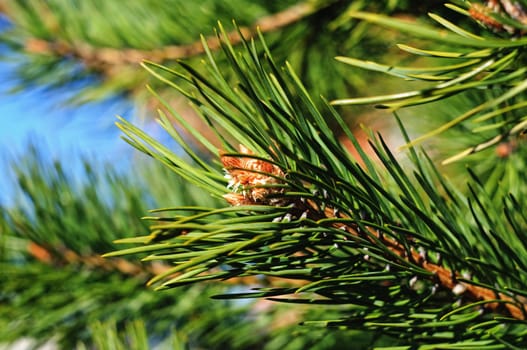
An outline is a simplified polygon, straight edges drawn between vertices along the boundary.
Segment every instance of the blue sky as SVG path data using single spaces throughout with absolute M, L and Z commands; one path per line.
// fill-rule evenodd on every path
M 64 102 L 67 96 L 64 92 L 34 88 L 13 94 L 8 92 L 9 85 L 4 82 L 0 87 L 0 167 L 2 175 L 0 179 L 0 204 L 9 204 L 12 199 L 13 175 L 10 167 L 16 159 L 25 153 L 31 144 L 37 147 L 44 159 L 60 159 L 77 177 L 82 177 L 82 158 L 92 159 L 96 162 L 110 162 L 121 168 L 128 166 L 134 150 L 120 139 L 120 132 L 114 124 L 117 114 L 129 119 L 133 118 L 134 111 L 130 102 L 120 98 L 79 106 L 66 106 Z M 12 68 L 0 62 L 0 76 L 6 76 Z
M 97 162 L 110 162 L 120 168 L 128 167 L 135 151 L 120 138 L 120 132 L 114 124 L 118 115 L 130 120 L 134 118 L 134 109 L 132 103 L 121 97 L 111 98 L 105 101 L 78 106 L 67 105 L 65 101 L 81 87 L 67 86 L 63 88 L 51 89 L 47 87 L 30 86 L 17 93 L 8 92 L 17 84 L 16 63 L 5 60 L 0 63 L 0 205 L 8 205 L 13 199 L 13 174 L 11 166 L 16 159 L 27 151 L 29 144 L 35 145 L 45 159 L 60 159 L 75 176 L 82 178 L 82 159 L 86 157 Z M 5 19 L 0 18 L 0 31 L 9 25 Z M 3 46 L 2 53 L 10 54 Z
M 179 148 L 160 127 L 150 119 L 139 118 L 132 102 L 121 96 L 115 96 L 103 101 L 80 105 L 67 104 L 68 99 L 74 96 L 82 88 L 82 84 L 94 83 L 95 78 L 58 88 L 51 88 L 47 86 L 26 86 L 17 93 L 9 92 L 20 82 L 16 72 L 18 58 L 10 53 L 8 48 L 0 45 L 0 70 L 0 206 L 8 206 L 13 203 L 14 193 L 14 174 L 12 166 L 26 153 L 31 145 L 35 146 L 44 160 L 60 160 L 64 168 L 70 171 L 70 175 L 79 180 L 83 179 L 83 160 L 88 160 L 95 166 L 108 162 L 119 172 L 130 171 L 133 164 L 132 159 L 138 157 L 140 153 L 121 139 L 122 134 L 115 124 L 118 115 L 131 121 L 148 133 L 174 149 Z M 10 25 L 7 19 L 0 14 L 0 31 L 5 30 Z

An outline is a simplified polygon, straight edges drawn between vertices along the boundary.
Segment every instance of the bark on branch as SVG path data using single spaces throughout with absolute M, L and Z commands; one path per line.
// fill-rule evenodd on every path
M 25 46 L 26 51 L 35 54 L 76 57 L 85 63 L 88 67 L 105 72 L 116 66 L 136 64 L 146 60 L 157 62 L 161 62 L 197 56 L 204 53 L 204 49 L 200 40 L 187 45 L 172 45 L 150 50 L 144 50 L 129 48 L 120 49 L 92 46 L 86 43 L 72 43 L 64 41 L 49 41 L 37 38 L 31 38 L 26 41 Z M 241 42 L 242 38 L 249 39 L 255 36 L 258 30 L 263 33 L 275 31 L 298 21 L 315 12 L 317 8 L 309 2 L 303 2 L 290 7 L 280 12 L 259 19 L 251 27 L 241 27 L 237 30 L 228 33 L 228 40 L 234 45 Z M 215 36 L 210 36 L 205 39 L 210 50 L 216 50 L 220 48 L 220 39 Z

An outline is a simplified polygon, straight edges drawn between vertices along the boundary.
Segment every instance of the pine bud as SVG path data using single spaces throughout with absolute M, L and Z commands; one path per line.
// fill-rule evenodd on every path
M 226 173 L 225 177 L 229 180 L 227 187 L 233 191 L 223 196 L 231 205 L 266 204 L 278 205 L 283 204 L 284 200 L 276 196 L 284 192 L 284 172 L 277 166 L 270 162 L 252 157 L 253 153 L 245 147 L 240 144 L 240 153 L 248 155 L 246 156 L 227 156 L 222 152 L 220 158 Z

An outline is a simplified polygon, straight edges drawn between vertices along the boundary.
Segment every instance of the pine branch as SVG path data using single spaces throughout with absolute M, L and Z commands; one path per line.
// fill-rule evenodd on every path
M 25 44 L 26 51 L 30 53 L 63 57 L 70 56 L 80 59 L 86 66 L 102 72 L 110 72 L 115 69 L 121 69 L 123 65 L 135 65 L 145 60 L 155 62 L 162 62 L 191 57 L 204 54 L 202 39 L 187 45 L 170 45 L 150 50 L 96 47 L 86 43 L 76 43 L 72 44 L 65 41 L 49 41 L 37 38 L 28 38 Z M 319 8 L 311 2 L 301 2 L 279 12 L 258 19 L 252 26 L 242 27 L 227 34 L 231 43 L 236 44 L 241 43 L 242 37 L 249 38 L 254 37 L 258 30 L 263 33 L 276 31 L 288 26 L 316 12 Z M 216 36 L 210 36 L 205 39 L 210 50 L 214 51 L 220 49 L 220 42 Z
M 96 255 L 82 256 L 78 254 L 74 251 L 65 247 L 58 249 L 47 248 L 33 242 L 29 242 L 27 246 L 28 254 L 37 260 L 43 263 L 55 266 L 74 265 L 82 265 L 83 269 L 101 270 L 108 271 L 116 271 L 124 275 L 132 276 L 136 276 L 142 273 L 159 273 L 163 270 L 153 268 L 149 269 L 144 269 L 139 265 L 124 259 L 116 259 L 112 261 L 102 259 L 99 254 Z
M 521 298 L 512 298 L 491 288 L 487 288 L 473 284 L 459 273 L 448 269 L 443 266 L 427 261 L 426 256 L 396 240 L 388 238 L 380 231 L 370 227 L 366 227 L 369 233 L 361 232 L 361 227 L 343 223 L 354 219 L 343 215 L 334 215 L 340 211 L 333 207 L 325 206 L 322 216 L 320 207 L 311 200 L 303 198 L 293 201 L 289 198 L 280 200 L 281 189 L 275 190 L 271 187 L 262 188 L 262 183 L 266 186 L 284 180 L 284 171 L 265 161 L 254 159 L 234 158 L 223 155 L 222 162 L 230 177 L 233 189 L 244 188 L 243 193 L 230 193 L 224 196 L 231 205 L 255 205 L 266 203 L 269 197 L 269 204 L 285 204 L 293 202 L 293 206 L 297 212 L 302 213 L 295 216 L 303 216 L 316 222 L 328 220 L 335 222 L 334 227 L 347 232 L 353 236 L 365 239 L 375 246 L 379 244 L 383 245 L 406 262 L 420 267 L 429 272 L 439 287 L 450 291 L 454 295 L 462 295 L 468 303 L 482 302 L 478 303 L 491 311 L 521 320 L 525 320 L 527 313 L 527 303 Z M 386 259 L 390 259 L 389 254 L 385 254 Z M 267 174 L 273 174 L 272 178 Z M 413 240 L 409 236 L 408 241 Z M 461 278 L 465 281 L 457 281 Z
M 344 224 L 340 221 L 352 221 L 352 218 L 341 215 L 334 215 L 339 213 L 338 209 L 326 206 L 323 211 L 324 215 L 320 215 L 320 208 L 313 201 L 300 198 L 300 200 L 295 200 L 293 206 L 301 215 L 314 221 L 327 220 L 334 220 L 336 229 L 345 230 L 353 236 L 368 240 L 374 245 L 381 244 L 386 246 L 390 251 L 408 262 L 416 265 L 431 273 L 439 288 L 449 290 L 455 295 L 462 295 L 468 303 L 479 302 L 484 307 L 492 311 L 521 320 L 525 320 L 527 313 L 527 303 L 521 298 L 513 298 L 492 289 L 472 284 L 468 281 L 464 282 L 457 281 L 459 278 L 467 280 L 457 272 L 449 270 L 441 265 L 432 263 L 422 254 L 413 249 L 385 236 L 381 231 L 368 227 L 368 233 L 361 232 L 361 228 L 357 225 Z M 231 193 L 223 196 L 231 205 L 256 205 L 265 203 L 267 197 L 271 198 L 269 204 L 280 204 L 279 196 L 283 192 L 280 188 L 276 190 L 260 187 L 263 183 L 267 186 L 272 183 L 277 184 L 284 176 L 284 171 L 265 161 L 258 159 L 233 158 L 230 156 L 222 155 L 222 163 L 234 185 L 230 185 L 235 189 L 245 188 L 243 194 Z M 243 153 L 247 153 L 246 148 L 242 146 Z M 292 202 L 289 197 L 285 203 Z M 266 174 L 273 174 L 272 179 Z M 408 241 L 413 240 L 409 236 Z
M 282 338 L 292 325 L 282 322 L 281 328 L 274 324 L 276 319 L 287 319 L 288 315 L 304 310 L 289 311 L 287 307 L 268 309 L 267 316 L 257 324 L 246 322 L 263 305 L 220 303 L 210 304 L 209 296 L 242 286 L 265 286 L 269 281 L 251 276 L 228 280 L 226 285 L 211 284 L 184 288 L 175 293 L 154 294 L 144 289 L 145 277 L 150 274 L 165 273 L 167 266 L 159 263 L 143 264 L 123 259 L 101 259 L 100 252 L 108 249 L 109 242 L 125 233 L 134 232 L 146 229 L 138 219 L 146 210 L 141 203 L 176 203 L 180 200 L 214 204 L 214 200 L 197 192 L 160 169 L 148 167 L 144 179 L 154 178 L 159 187 L 150 186 L 149 195 L 130 178 L 115 174 L 107 167 L 104 172 L 94 165 L 87 174 L 91 182 L 80 185 L 73 180 L 71 174 L 57 163 L 49 164 L 33 153 L 24 158 L 18 158 L 15 166 L 18 182 L 14 183 L 15 204 L 0 211 L 0 278 L 4 281 L 0 287 L 0 299 L 2 306 L 0 317 L 0 338 L 3 346 L 24 337 L 31 337 L 38 344 L 50 339 L 63 348 L 75 348 L 80 341 L 88 348 L 94 346 L 133 346 L 129 342 L 135 334 L 128 329 L 129 320 L 142 320 L 145 326 L 144 332 L 160 341 L 168 337 L 176 323 L 178 339 L 174 343 L 181 347 L 198 346 L 205 348 L 224 345 L 234 349 L 257 348 L 273 335 Z M 306 349 L 305 343 L 313 341 L 307 336 L 295 349 Z M 101 325 L 107 326 L 105 335 L 101 336 Z M 127 329 L 125 337 L 121 337 L 122 328 Z M 166 188 L 171 188 L 174 193 L 167 193 Z M 101 186 L 105 192 L 97 191 Z
M 484 97 L 476 100 L 470 108 L 459 115 L 438 116 L 445 121 L 442 125 L 410 141 L 405 147 L 413 146 L 463 124 L 473 135 L 482 135 L 478 143 L 444 160 L 444 164 L 460 160 L 467 156 L 489 148 L 508 138 L 515 139 L 525 128 L 525 119 L 522 111 L 525 106 L 523 94 L 526 89 L 523 49 L 527 44 L 527 38 L 523 37 L 527 15 L 521 4 L 513 4 L 509 1 L 490 2 L 486 5 L 465 3 L 463 8 L 450 4 L 445 4 L 448 8 L 460 13 L 470 21 L 476 21 L 481 24 L 479 31 L 467 30 L 443 17 L 433 14 L 428 16 L 443 28 L 437 28 L 392 18 L 382 15 L 360 12 L 349 13 L 351 17 L 407 33 L 417 38 L 422 38 L 438 45 L 446 45 L 450 50 L 429 50 L 398 44 L 399 49 L 417 56 L 433 58 L 448 61 L 443 65 L 429 64 L 423 67 L 404 67 L 380 64 L 374 62 L 345 57 L 336 58 L 346 64 L 410 80 L 424 82 L 422 89 L 385 95 L 334 100 L 333 105 L 374 104 L 378 107 L 396 111 L 402 108 L 434 103 L 470 91 L 476 91 Z
M 329 327 L 348 327 L 398 336 L 402 344 L 434 344 L 440 347 L 446 333 L 448 342 L 460 346 L 472 343 L 491 347 L 501 342 L 520 343 L 526 339 L 524 292 L 526 284 L 523 272 L 527 270 L 524 250 L 526 218 L 516 215 L 514 197 L 503 197 L 503 208 L 474 174 L 468 198 L 445 179 L 426 155 L 411 147 L 409 154 L 414 169 L 404 169 L 380 138 L 371 145 L 379 161 L 375 161 L 361 148 L 339 115 L 329 106 L 319 109 L 290 67 L 278 68 L 263 41 L 265 57 L 259 55 L 254 41 L 243 42 L 243 52 L 237 52 L 227 40 L 225 31 L 220 28 L 223 53 L 231 63 L 232 72 L 219 68 L 209 50 L 206 76 L 183 62 L 184 74 L 153 63 L 144 66 L 155 76 L 187 97 L 213 129 L 222 145 L 218 164 L 209 164 L 184 143 L 183 148 L 195 162 L 193 166 L 131 124 L 121 120 L 119 125 L 131 145 L 158 160 L 186 180 L 226 200 L 229 205 L 222 208 L 176 206 L 158 211 L 159 217 L 152 217 L 151 234 L 119 241 L 133 246 L 105 256 L 140 254 L 145 261 L 168 261 L 174 265 L 170 270 L 151 279 L 150 284 L 160 289 L 243 276 L 272 276 L 309 282 L 290 288 L 272 286 L 245 293 L 218 296 L 222 298 L 252 297 L 312 305 L 348 305 L 338 319 L 322 320 L 317 323 Z M 331 118 L 356 147 L 364 165 L 351 158 L 328 123 Z M 190 127 L 188 132 L 213 154 L 218 152 L 214 146 Z M 159 123 L 177 140 L 183 140 L 162 112 Z M 236 75 L 239 83 L 232 87 L 225 75 Z M 506 330 L 498 327 L 502 321 L 512 326 Z M 174 113 L 175 120 L 183 119 Z
M 454 295 L 463 295 L 465 302 L 472 303 L 478 302 L 482 307 L 487 308 L 492 312 L 500 314 L 520 320 L 525 320 L 527 315 L 527 299 L 520 297 L 513 298 L 503 293 L 498 293 L 493 289 L 471 284 L 471 281 L 457 272 L 449 270 L 443 266 L 427 261 L 426 255 L 419 252 L 412 248 L 410 250 L 401 243 L 387 237 L 381 232 L 372 228 L 368 228 L 368 234 L 363 233 L 359 227 L 339 224 L 338 229 L 345 230 L 354 236 L 361 237 L 368 240 L 375 245 L 379 243 L 383 244 L 400 257 L 410 263 L 417 265 L 430 273 L 437 284 L 437 288 L 442 288 L 450 291 Z M 334 217 L 335 209 L 329 208 L 325 208 L 325 217 L 321 218 L 314 218 L 314 220 L 331 219 L 342 219 L 342 217 Z M 408 240 L 413 239 L 408 236 Z
M 149 76 L 135 64 L 143 58 L 173 66 L 174 62 L 165 59 L 180 57 L 193 57 L 197 62 L 203 53 L 198 39 L 202 33 L 209 33 L 218 20 L 227 21 L 234 19 L 243 29 L 244 34 L 253 35 L 257 26 L 266 31 L 266 35 L 274 49 L 275 57 L 286 58 L 307 77 L 306 85 L 329 98 L 345 95 L 350 89 L 363 89 L 367 84 L 363 76 L 345 74 L 344 68 L 333 64 L 333 57 L 351 52 L 376 56 L 384 54 L 386 36 L 369 31 L 365 23 L 350 22 L 346 14 L 348 9 L 368 9 L 381 12 L 390 12 L 410 8 L 408 1 L 391 1 L 387 2 L 322 0 L 311 3 L 293 0 L 271 3 L 260 0 L 256 1 L 239 0 L 228 2 L 212 0 L 204 4 L 177 0 L 165 1 L 154 6 L 147 0 L 137 0 L 134 5 L 124 8 L 115 3 L 100 1 L 76 4 L 66 0 L 43 1 L 35 0 L 25 3 L 8 0 L 7 5 L 14 25 L 0 37 L 16 53 L 20 53 L 29 59 L 18 64 L 18 88 L 22 88 L 29 82 L 55 86 L 78 81 L 87 76 L 100 73 L 102 79 L 83 89 L 71 99 L 76 103 L 102 99 L 116 93 L 131 94 L 134 98 L 143 97 L 141 90 Z M 87 71 L 79 69 L 88 65 L 93 68 Z M 433 1 L 419 7 L 433 6 Z M 211 50 L 215 39 L 211 35 Z M 339 81 L 343 75 L 348 79 Z M 30 54 L 28 48 L 37 54 Z
M 100 254 L 86 255 L 79 255 L 74 251 L 65 247 L 57 248 L 45 247 L 30 241 L 27 246 L 27 251 L 29 255 L 44 264 L 59 268 L 65 266 L 79 266 L 83 270 L 103 271 L 117 273 L 130 277 L 143 278 L 149 275 L 159 275 L 167 273 L 170 269 L 169 265 L 157 263 L 147 264 L 149 265 L 135 263 L 122 258 L 106 259 L 102 258 Z M 274 285 L 284 284 L 284 281 L 270 276 L 263 278 L 252 276 L 239 277 L 231 278 L 225 281 L 224 284 L 238 286 L 236 287 L 248 286 L 265 285 L 269 284 Z M 290 287 L 301 284 L 304 281 L 287 281 L 286 285 Z M 170 276 L 175 279 L 178 275 Z

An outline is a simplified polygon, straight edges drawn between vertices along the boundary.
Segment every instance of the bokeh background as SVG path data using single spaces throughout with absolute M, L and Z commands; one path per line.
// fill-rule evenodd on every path
M 149 84 L 192 123 L 194 114 L 179 94 L 151 77 L 139 64 L 143 58 L 174 68 L 178 58 L 199 69 L 202 56 L 200 34 L 212 40 L 219 19 L 228 32 L 236 33 L 233 18 L 250 38 L 259 26 L 277 62 L 289 61 L 313 96 L 323 96 L 328 100 L 393 92 L 400 88 L 396 80 L 378 79 L 382 74 L 365 73 L 334 61 L 335 55 L 406 64 L 410 59 L 393 45 L 407 37 L 348 17 L 348 11 L 364 10 L 425 23 L 427 11 L 443 11 L 440 1 L 290 0 L 286 1 L 154 0 L 111 1 L 101 0 L 0 0 L 0 275 L 0 348 L 13 349 L 46 346 L 53 348 L 141 349 L 146 347 L 184 349 L 336 349 L 346 342 L 358 349 L 382 343 L 384 336 L 351 332 L 326 332 L 296 327 L 300 320 L 321 314 L 331 318 L 332 309 L 279 306 L 265 302 L 210 302 L 210 296 L 257 286 L 261 281 L 240 281 L 241 285 L 201 285 L 158 294 L 144 287 L 151 274 L 165 267 L 126 259 L 102 260 L 99 255 L 115 249 L 114 239 L 147 233 L 147 224 L 140 219 L 152 208 L 182 204 L 216 205 L 214 198 L 186 185 L 120 140 L 121 133 L 114 124 L 120 115 L 171 147 L 178 148 L 155 123 L 156 110 L 161 105 L 144 87 Z M 388 136 L 394 125 L 386 122 L 387 113 L 368 107 L 346 107 L 340 110 L 353 128 L 366 120 Z

